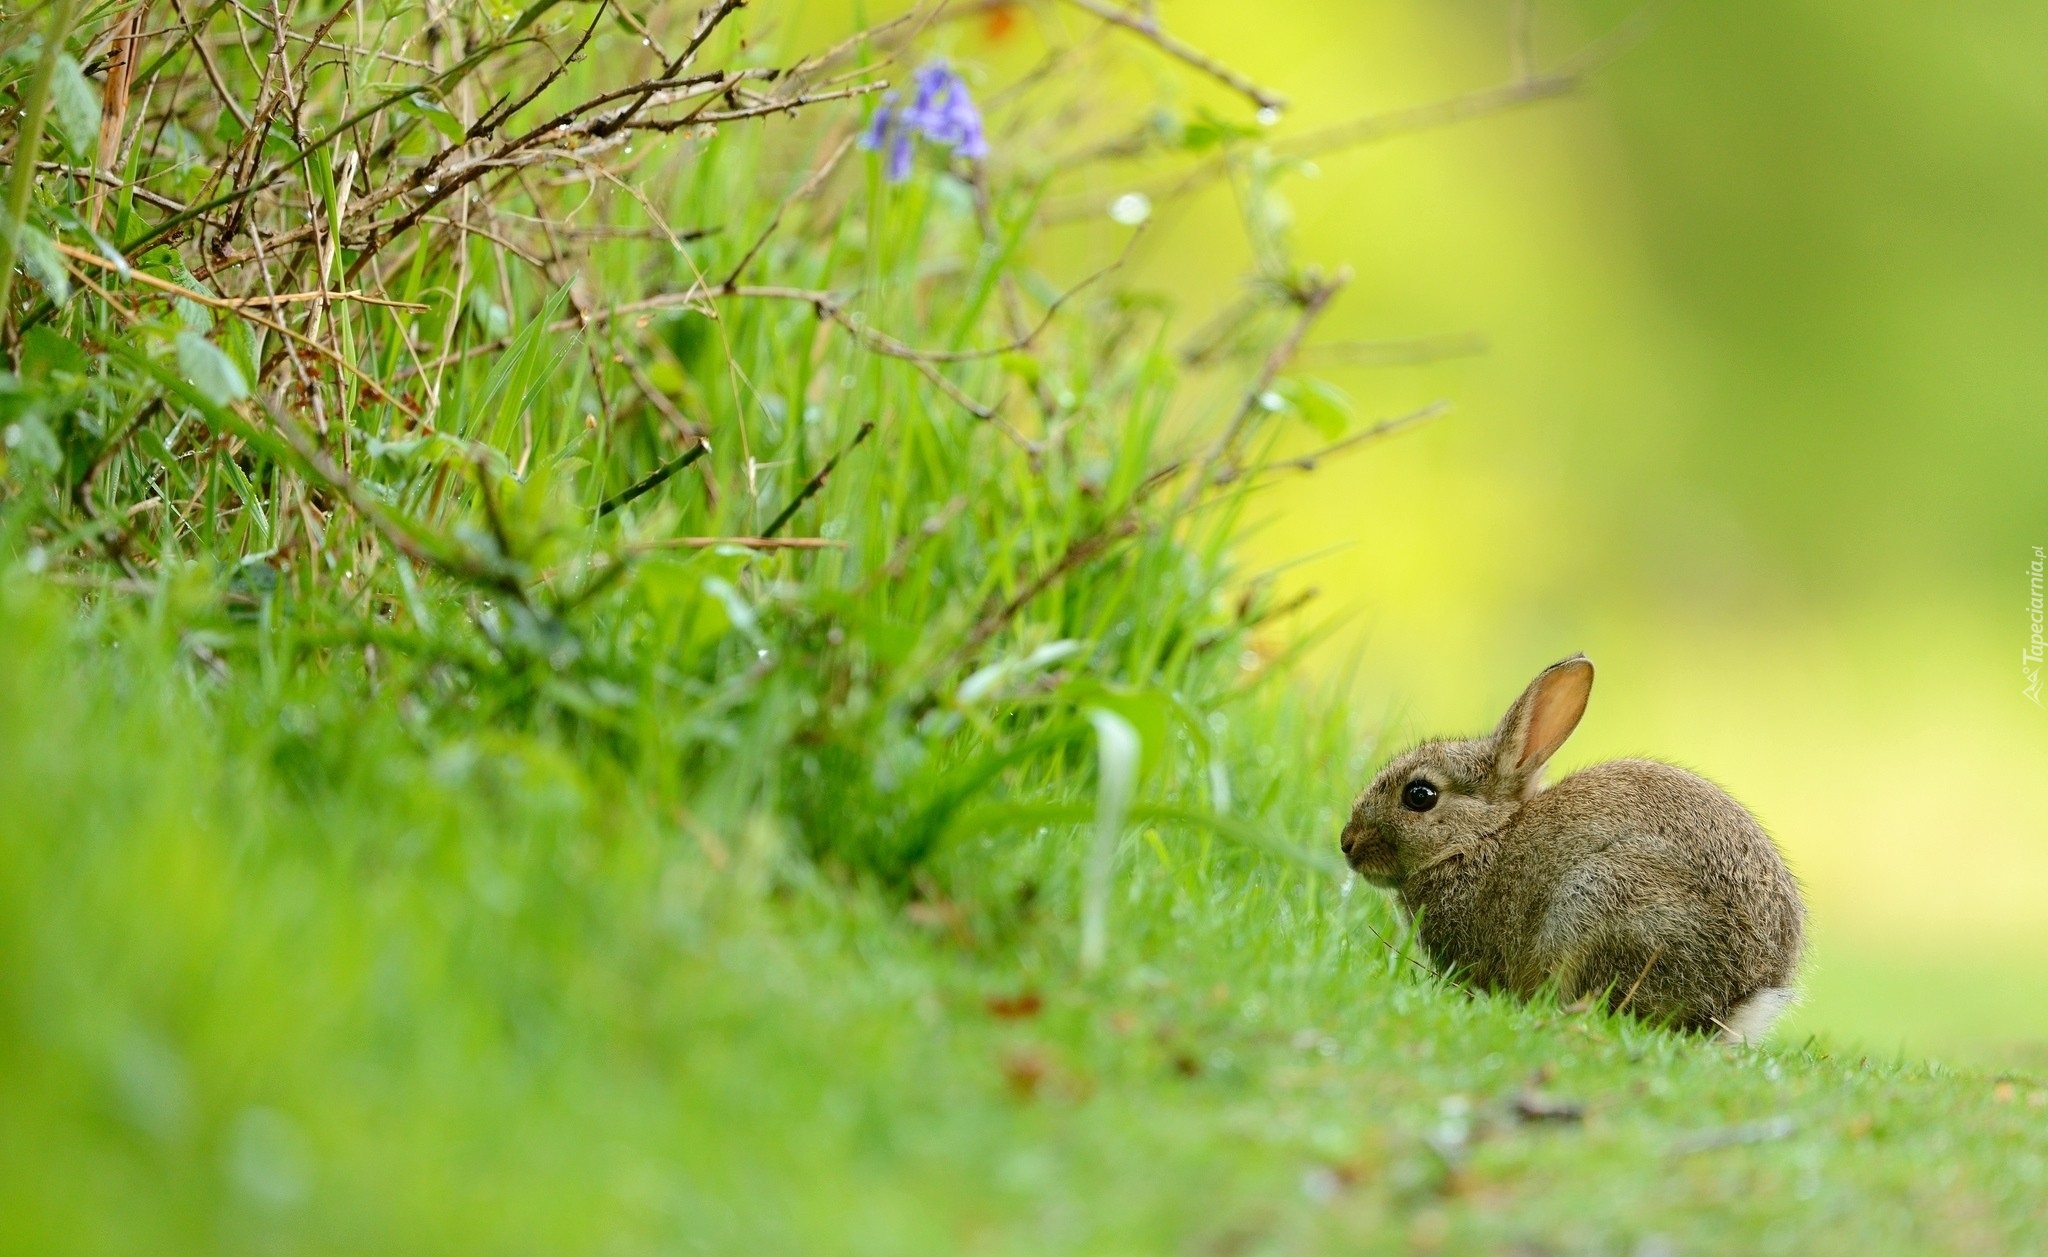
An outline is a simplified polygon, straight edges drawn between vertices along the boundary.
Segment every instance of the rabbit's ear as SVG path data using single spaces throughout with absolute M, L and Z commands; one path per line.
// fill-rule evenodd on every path
M 1577 655 L 1553 665 L 1539 674 L 1507 713 L 1496 733 L 1496 771 L 1501 779 L 1514 783 L 1532 782 L 1550 757 L 1563 745 L 1578 724 L 1587 705 L 1594 674 L 1593 664 L 1583 655 Z

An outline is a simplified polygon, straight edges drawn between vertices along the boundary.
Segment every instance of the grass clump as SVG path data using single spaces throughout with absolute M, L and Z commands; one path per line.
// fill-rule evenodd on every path
M 1059 285 L 1036 267 L 1030 231 L 1048 171 L 984 168 L 925 145 L 923 172 L 898 183 L 855 148 L 861 106 L 911 54 L 904 22 L 791 57 L 739 38 L 735 5 L 639 17 L 542 4 L 513 16 L 479 8 L 437 18 L 403 6 L 303 14 L 285 41 L 218 3 L 172 36 L 126 82 L 140 116 L 102 152 L 121 155 L 117 196 L 63 157 L 92 140 L 59 128 L 21 229 L 41 295 L 12 314 L 10 516 L 29 562 L 97 592 L 128 594 L 183 580 L 217 590 L 187 623 L 188 643 L 216 676 L 317 677 L 331 715 L 382 689 L 407 693 L 425 736 L 506 725 L 545 732 L 721 830 L 752 822 L 784 824 L 827 862 L 901 886 L 948 840 L 964 807 L 1093 757 L 1092 709 L 1137 733 L 1157 802 L 1207 797 L 1207 715 L 1246 690 L 1241 662 L 1251 630 L 1274 609 L 1257 588 L 1227 594 L 1226 541 L 1262 441 L 1287 415 L 1232 401 L 1221 434 L 1161 447 L 1177 374 L 1158 305 L 1103 281 Z M 125 16 L 80 33 L 57 81 L 122 54 Z M 1330 289 L 1312 274 L 1266 275 L 1265 304 L 1312 312 Z M 1028 152 L 1036 112 L 1008 110 L 1005 147 Z
M 1387 905 L 1347 881 L 1329 848 L 1372 747 L 1335 712 L 1286 691 L 1267 582 L 1234 567 L 1229 543 L 1256 486 L 1314 461 L 1272 458 L 1295 431 L 1341 446 L 1372 438 L 1292 358 L 1342 280 L 1290 261 L 1259 131 L 1206 111 L 1077 129 L 1088 44 L 1006 77 L 976 77 L 992 158 L 924 142 L 906 180 L 857 145 L 874 107 L 951 34 L 931 13 L 798 49 L 792 31 L 742 38 L 738 3 L 683 9 L 185 5 L 172 25 L 153 9 L 52 1 L 6 28 L 10 245 L 22 276 L 6 293 L 0 779 L 10 823 L 0 869 L 0 1219 L 25 1248 L 343 1251 L 1248 1251 L 1375 1243 L 1629 1247 L 1714 1221 L 1753 1246 L 2010 1244 L 2027 1226 L 2045 1168 L 2031 1090 L 1795 1054 L 1730 1054 L 1602 1015 L 1466 998 L 1408 960 Z M 1260 268 L 1218 320 L 1177 342 L 1164 303 L 1122 281 L 1129 230 L 1048 245 L 1049 205 L 1097 162 L 1139 160 L 1232 176 Z M 1593 1202 L 1557 1189 L 1598 1175 Z

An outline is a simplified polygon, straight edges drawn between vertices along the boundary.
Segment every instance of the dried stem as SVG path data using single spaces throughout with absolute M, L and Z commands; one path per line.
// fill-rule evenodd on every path
M 1386 419 L 1302 456 L 1266 462 L 1249 471 L 1240 467 L 1228 467 L 1214 474 L 1212 483 L 1223 486 L 1248 474 L 1263 474 L 1281 471 L 1313 472 L 1328 458 L 1448 414 L 1452 407 L 1448 401 L 1440 400 L 1412 412 Z
M 848 444 L 840 451 L 836 453 L 812 476 L 795 496 L 761 533 L 764 538 L 774 538 L 802 506 L 822 488 L 843 457 L 862 444 L 877 426 L 871 421 L 864 421 Z
M 1262 110 L 1283 111 L 1286 106 L 1285 98 L 1260 86 L 1227 65 L 1176 38 L 1162 28 L 1150 11 L 1134 13 L 1102 0 L 1066 0 L 1071 4 L 1105 21 L 1135 33 L 1168 55 L 1217 80 L 1245 97 Z

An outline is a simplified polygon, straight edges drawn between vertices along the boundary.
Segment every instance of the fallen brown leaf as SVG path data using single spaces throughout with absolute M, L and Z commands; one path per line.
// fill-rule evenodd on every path
M 1014 995 L 991 995 L 985 998 L 984 1005 L 988 1012 L 998 1018 L 1009 1020 L 1025 1019 L 1037 1016 L 1043 1009 L 1045 1000 L 1037 990 L 1027 989 Z

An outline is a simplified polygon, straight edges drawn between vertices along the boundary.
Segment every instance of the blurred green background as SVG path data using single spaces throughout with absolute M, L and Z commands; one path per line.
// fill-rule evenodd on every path
M 2048 8 L 2002 2 L 1928 6 L 1801 0 L 1666 6 L 1640 42 L 1571 98 L 1319 159 L 1315 178 L 1289 184 L 1303 256 L 1354 265 L 1358 278 L 1316 337 L 1334 341 L 1476 331 L 1486 354 L 1420 366 L 1327 371 L 1373 416 L 1449 397 L 1450 419 L 1337 462 L 1270 499 L 1255 550 L 1268 562 L 1315 554 L 1284 579 L 1320 589 L 1346 624 L 1318 654 L 1322 676 L 1355 678 L 1355 701 L 1401 736 L 1485 728 L 1538 666 L 1582 648 L 1602 667 L 1592 712 L 1558 767 L 1621 753 L 1653 753 L 1706 771 L 1761 813 L 1808 887 L 1815 918 L 1808 999 L 1785 1034 L 1993 1065 L 2048 1061 L 2048 714 L 2021 694 L 2032 547 L 2048 544 L 2047 388 Z M 1502 3 L 1294 3 L 1247 35 L 1242 5 L 1185 0 L 1163 8 L 1176 30 L 1294 97 L 1284 133 L 1502 82 L 1511 75 L 1512 6 Z M 1176 288 L 1223 282 L 1243 258 L 1187 246 L 1189 235 L 1228 240 L 1229 194 L 1217 193 L 1154 240 L 1150 260 Z M 1628 17 L 1631 6 L 1585 1 L 1532 7 L 1540 64 L 1553 64 Z

